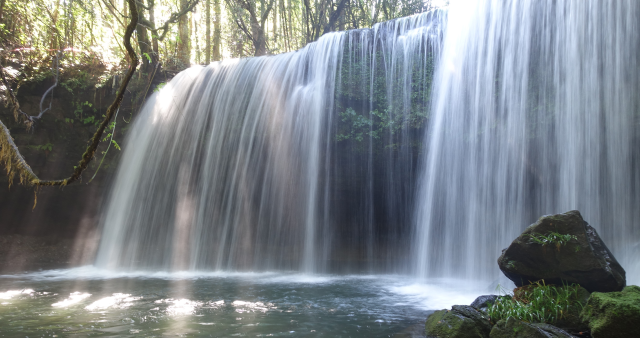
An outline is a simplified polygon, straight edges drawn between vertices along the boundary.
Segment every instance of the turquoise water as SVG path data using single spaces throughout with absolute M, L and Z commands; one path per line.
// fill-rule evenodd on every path
M 410 326 L 424 321 L 431 310 L 449 307 L 454 304 L 468 304 L 484 290 L 471 290 L 454 280 L 436 280 L 425 283 L 394 275 L 356 276 L 327 276 L 275 273 L 116 273 L 88 267 L 66 270 L 52 270 L 28 274 L 0 276 L 0 336 L 5 337 L 230 337 L 238 336 L 353 337 L 386 337 L 402 331 Z

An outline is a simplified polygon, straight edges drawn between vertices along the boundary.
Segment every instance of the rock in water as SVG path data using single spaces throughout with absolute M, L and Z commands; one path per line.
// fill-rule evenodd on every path
M 425 332 L 428 337 L 449 338 L 488 338 L 491 330 L 491 325 L 488 318 L 484 314 L 469 306 L 454 305 L 451 310 L 444 310 L 436 311 L 428 317 L 425 326 Z
M 500 320 L 492 329 L 490 333 L 490 338 L 573 338 L 573 336 L 565 331 L 549 324 L 535 323 L 527 323 L 510 317 L 506 320 Z
M 523 286 L 543 279 L 548 284 L 578 283 L 590 292 L 610 292 L 622 290 L 626 286 L 625 272 L 612 254 L 598 235 L 595 229 L 584 220 L 578 211 L 574 210 L 563 214 L 544 216 L 530 226 L 504 250 L 498 260 L 499 266 L 503 273 L 518 286 Z
M 482 310 L 487 308 L 495 303 L 501 296 L 495 295 L 482 295 L 478 297 L 469 305 L 472 307 L 478 310 Z
M 592 338 L 607 338 L 640 337 L 640 287 L 636 286 L 628 286 L 621 292 L 602 293 L 596 292 L 592 294 L 582 312 L 581 317 L 584 321 L 588 321 L 591 332 Z

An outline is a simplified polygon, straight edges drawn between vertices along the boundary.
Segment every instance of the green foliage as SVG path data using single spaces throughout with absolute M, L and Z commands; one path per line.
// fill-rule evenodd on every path
M 561 246 L 565 245 L 572 240 L 578 241 L 576 235 L 562 234 L 555 232 L 551 232 L 545 235 L 541 234 L 528 234 L 527 236 L 534 242 L 543 246 L 548 245 L 554 245 L 559 250 Z
M 99 124 L 99 121 L 96 121 L 95 116 L 90 116 L 88 117 L 87 117 L 82 120 L 84 125 L 89 124 Z
M 340 141 L 348 139 L 353 139 L 357 141 L 362 141 L 364 138 L 364 136 L 369 136 L 374 138 L 378 138 L 377 131 L 372 130 L 371 128 L 373 124 L 372 120 L 356 113 L 355 110 L 351 108 L 347 108 L 344 112 L 340 113 L 341 120 L 347 124 L 350 128 L 336 135 L 336 139 Z
M 90 79 L 89 81 L 90 75 L 83 71 L 79 71 L 75 76 L 67 78 L 66 80 L 60 82 L 60 86 L 62 87 L 71 93 L 73 93 L 75 90 L 87 88 L 90 84 Z
M 113 121 L 107 126 L 106 131 L 108 132 L 102 140 L 102 142 L 110 141 L 110 142 L 117 150 L 121 150 L 121 148 L 114 138 L 113 140 L 115 125 L 116 127 L 116 123 L 117 122 Z M 106 154 L 107 152 L 108 151 L 104 151 L 101 153 Z
M 166 84 L 166 82 L 164 82 L 159 84 L 155 87 L 154 92 L 159 92 Z
M 335 138 L 337 142 L 351 141 L 354 147 L 364 151 L 371 149 L 375 152 L 410 148 L 420 152 L 422 140 L 429 115 L 431 88 L 434 74 L 435 52 L 427 47 L 416 51 L 415 55 L 400 58 L 391 63 L 381 50 L 377 51 L 371 55 L 364 55 L 356 51 L 373 48 L 372 41 L 368 38 L 355 38 L 345 43 L 341 66 L 338 70 L 336 90 L 336 110 L 340 117 Z M 353 34 L 370 34 L 366 31 Z M 409 65 L 404 63 L 411 61 Z M 370 146 L 362 143 L 370 143 Z
M 92 107 L 92 104 L 87 101 L 83 102 L 78 102 L 74 104 L 75 109 L 74 110 L 74 115 L 79 116 L 84 110 L 84 108 L 85 106 Z
M 580 312 L 584 306 L 582 297 L 583 293 L 582 289 L 579 285 L 575 284 L 559 286 L 551 285 L 547 285 L 542 281 L 531 285 L 516 289 L 516 293 L 511 297 L 506 296 L 500 298 L 488 308 L 487 313 L 490 317 L 492 322 L 495 323 L 502 319 L 513 318 L 527 322 L 534 323 L 544 323 L 553 324 L 567 317 Z
M 37 151 L 47 151 L 51 152 L 53 147 L 53 144 L 51 143 L 45 143 L 47 144 L 39 145 L 34 145 L 28 146 L 26 147 Z

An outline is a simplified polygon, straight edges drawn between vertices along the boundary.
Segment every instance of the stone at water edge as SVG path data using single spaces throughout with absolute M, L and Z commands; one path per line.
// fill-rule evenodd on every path
M 506 320 L 499 320 L 490 332 L 490 338 L 573 338 L 574 336 L 559 328 L 548 324 L 538 323 L 526 323 L 511 317 Z
M 603 293 L 597 292 L 592 293 L 581 313 L 581 318 L 589 323 L 589 327 L 593 338 L 617 338 L 640 337 L 640 287 L 636 286 L 627 286 L 620 292 Z
M 491 325 L 487 316 L 475 309 L 469 306 L 459 305 L 454 305 L 451 310 L 440 310 L 435 312 L 428 317 L 425 326 L 425 332 L 428 337 L 449 338 L 488 338 L 491 330 Z
M 482 310 L 487 308 L 495 303 L 501 296 L 495 295 L 482 295 L 478 297 L 469 305 L 472 307 L 478 310 Z
M 555 284 L 559 285 L 575 283 L 579 284 L 589 291 L 610 292 L 622 290 L 626 284 L 625 272 L 593 228 L 582 217 L 578 211 L 574 210 L 563 214 L 543 216 L 535 223 L 531 225 L 504 250 L 498 260 L 499 266 L 503 273 L 518 286 L 527 285 L 531 282 L 543 280 L 548 284 Z M 552 232 L 575 236 L 577 239 L 571 239 L 567 244 L 559 246 L 538 244 L 530 237 L 534 235 L 547 235 Z

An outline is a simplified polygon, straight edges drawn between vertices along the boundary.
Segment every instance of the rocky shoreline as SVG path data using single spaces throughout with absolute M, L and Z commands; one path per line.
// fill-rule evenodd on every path
M 504 250 L 497 262 L 501 270 L 517 287 L 509 294 L 480 296 L 470 305 L 454 305 L 451 310 L 447 309 L 436 311 L 427 318 L 425 332 L 427 337 L 448 338 L 556 338 L 582 337 L 607 338 L 640 337 L 640 286 L 626 286 L 625 272 L 592 226 L 583 220 L 579 212 L 574 210 L 563 214 L 544 216 L 530 226 Z

